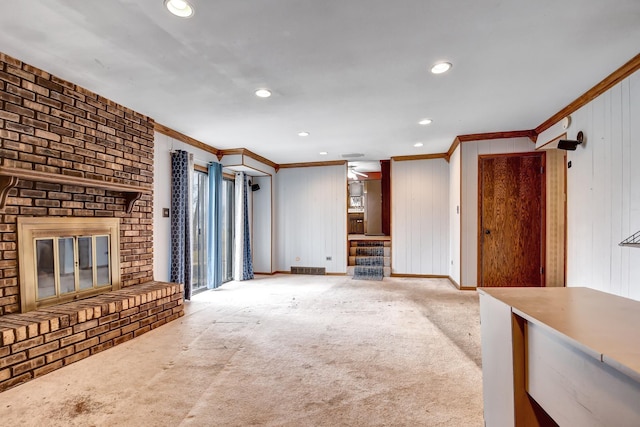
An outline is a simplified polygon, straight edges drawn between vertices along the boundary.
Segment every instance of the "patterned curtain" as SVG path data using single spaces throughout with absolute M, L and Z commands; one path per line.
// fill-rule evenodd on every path
M 185 299 L 190 299 L 191 295 L 191 199 L 192 156 L 185 151 L 179 150 L 172 153 L 172 171 L 171 230 L 171 251 L 170 282 L 184 284 Z
M 254 279 L 250 242 L 249 210 L 248 201 L 248 180 L 243 171 L 236 174 L 235 183 L 235 232 L 234 276 L 235 281 Z
M 207 237 L 209 259 L 208 266 L 208 278 L 209 276 L 208 288 L 218 288 L 222 283 L 222 238 L 223 234 L 222 223 L 223 216 L 222 207 L 222 192 L 223 188 L 222 165 L 217 163 L 213 163 L 209 165 L 208 173 L 209 181 L 209 210 L 208 239 Z

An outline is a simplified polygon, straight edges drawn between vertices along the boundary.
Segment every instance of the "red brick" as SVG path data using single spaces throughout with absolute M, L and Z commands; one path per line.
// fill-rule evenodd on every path
M 107 341 L 109 341 L 120 336 L 122 331 L 118 330 L 114 330 L 112 331 L 99 336 L 99 339 L 101 343 L 103 343 Z
M 12 353 L 17 353 L 37 346 L 43 344 L 44 340 L 43 336 L 36 336 L 36 337 L 23 341 L 17 343 L 12 345 L 11 348 Z
M 36 368 L 43 366 L 45 363 L 45 358 L 41 356 L 33 359 L 31 359 L 13 366 L 12 369 L 12 376 L 16 376 L 28 371 L 31 371 Z
M 91 353 L 92 355 L 110 348 L 114 346 L 113 341 L 108 341 L 94 347 L 91 349 Z
M 33 378 L 33 377 L 32 373 L 28 372 L 21 375 L 12 378 L 6 381 L 0 383 L 0 392 L 4 391 L 14 386 L 18 385 L 27 381 Z
M 64 364 L 65 366 L 75 362 L 83 359 L 91 355 L 91 354 L 90 350 L 84 350 L 84 351 L 77 353 L 74 354 L 68 357 L 64 358 Z
M 27 355 L 30 359 L 50 352 L 59 349 L 60 345 L 58 341 L 54 341 L 47 344 L 42 345 L 31 349 L 27 351 Z
M 134 338 L 134 334 L 133 333 L 129 333 L 125 335 L 123 335 L 113 340 L 115 346 L 125 342 L 130 340 Z
M 69 345 L 74 344 L 86 339 L 87 337 L 87 333 L 83 331 L 84 332 L 77 333 L 73 335 L 63 338 L 60 341 L 60 345 L 61 347 L 65 347 Z
M 76 333 L 88 330 L 97 327 L 99 324 L 98 319 L 91 319 L 93 320 L 86 321 L 73 326 L 73 330 L 75 334 Z
M 134 332 L 134 337 L 137 337 L 151 330 L 150 326 L 145 326 L 145 327 L 138 329 L 135 331 Z
M 12 354 L 6 357 L 0 358 L 0 368 L 4 368 L 10 366 L 11 366 L 24 361 L 28 359 L 27 358 L 26 352 L 20 352 L 22 353 L 18 353 Z
M 53 363 L 49 364 L 48 364 L 36 369 L 35 368 L 33 372 L 34 378 L 36 378 L 44 375 L 60 368 L 63 366 L 63 361 L 59 360 Z
M 99 335 L 105 333 L 109 331 L 109 325 L 104 325 L 85 331 L 87 332 L 87 336 L 88 338 Z
M 73 346 L 70 346 L 53 352 L 46 355 L 46 363 L 51 363 L 57 360 L 59 360 L 67 357 L 73 354 L 74 354 L 74 350 Z
M 72 334 L 73 331 L 72 328 L 68 328 L 58 330 L 47 334 L 46 333 L 44 338 L 45 342 L 49 342 L 63 338 L 68 336 Z
M 99 344 L 100 342 L 99 338 L 98 337 L 94 337 L 89 339 L 88 339 L 81 342 L 75 345 L 75 351 L 78 352 L 88 349 Z

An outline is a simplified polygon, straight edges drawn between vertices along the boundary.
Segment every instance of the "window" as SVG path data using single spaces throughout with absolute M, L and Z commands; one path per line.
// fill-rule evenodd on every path
M 18 247 L 19 251 L 21 306 L 23 312 L 90 296 L 120 288 L 120 267 L 119 242 L 120 230 L 118 218 L 64 218 L 60 217 L 38 218 L 18 218 Z

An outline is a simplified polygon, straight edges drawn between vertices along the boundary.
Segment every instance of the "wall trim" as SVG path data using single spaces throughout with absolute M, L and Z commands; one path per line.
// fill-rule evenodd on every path
M 185 143 L 194 147 L 205 151 L 215 155 L 219 157 L 220 150 L 195 139 L 175 130 L 156 122 L 154 124 L 154 130 L 160 133 Z
M 441 275 L 419 274 L 411 274 L 395 273 L 391 273 L 390 277 L 409 278 L 425 278 L 430 279 L 428 278 L 435 279 L 447 279 L 450 277 L 447 275 Z
M 451 156 L 455 150 L 461 143 L 466 142 L 478 141 L 496 139 L 518 138 L 523 137 L 529 138 L 535 145 L 537 140 L 538 132 L 532 129 L 532 130 L 507 131 L 499 132 L 491 132 L 459 135 L 455 138 L 446 154 L 445 154 L 447 162 L 449 162 Z
M 537 134 L 535 130 L 531 129 L 531 130 L 504 131 L 502 132 L 492 132 L 460 135 L 456 137 L 462 142 L 476 141 L 496 139 L 501 139 L 514 138 L 525 137 L 530 139 L 534 144 L 537 139 Z
M 548 129 L 556 123 L 581 108 L 625 79 L 640 69 L 640 53 L 634 57 L 594 86 L 565 107 L 552 116 L 536 128 L 535 132 L 539 134 Z
M 396 161 L 407 161 L 418 160 L 441 159 L 447 159 L 447 153 L 437 153 L 433 154 L 412 155 L 402 156 L 395 156 L 391 157 L 391 160 Z
M 476 291 L 477 289 L 476 287 L 464 286 L 459 285 L 451 276 L 448 276 L 449 281 L 459 290 L 464 291 Z
M 277 165 L 280 167 L 276 169 L 276 173 L 279 169 L 294 168 L 310 167 L 333 166 L 346 165 L 348 160 L 338 160 L 336 161 L 312 162 L 290 163 L 283 164 Z
M 460 140 L 459 137 L 456 137 L 450 147 L 446 154 L 446 158 L 447 162 L 449 162 L 451 157 L 460 144 Z

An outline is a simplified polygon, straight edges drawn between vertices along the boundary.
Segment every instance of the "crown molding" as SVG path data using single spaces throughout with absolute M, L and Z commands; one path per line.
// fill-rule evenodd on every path
M 392 156 L 390 160 L 397 161 L 406 161 L 417 160 L 440 159 L 447 159 L 447 153 L 437 153 L 435 154 L 410 155 L 404 156 Z
M 195 139 L 175 130 L 156 122 L 154 124 L 154 130 L 165 135 L 185 143 L 194 147 L 218 156 L 220 150 Z
M 291 163 L 283 164 L 279 164 L 279 169 L 294 168 L 312 167 L 329 166 L 333 166 L 346 165 L 348 161 L 344 160 L 335 160 L 337 161 L 314 162 Z
M 548 129 L 556 123 L 557 123 L 565 117 L 571 114 L 590 102 L 640 69 L 640 53 L 619 68 L 586 92 L 538 126 L 534 131 L 539 134 Z

